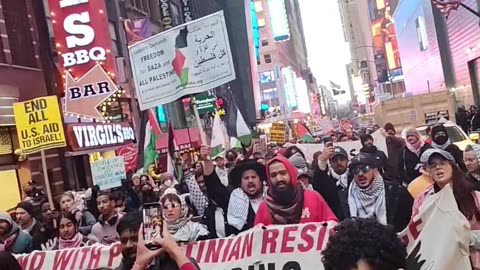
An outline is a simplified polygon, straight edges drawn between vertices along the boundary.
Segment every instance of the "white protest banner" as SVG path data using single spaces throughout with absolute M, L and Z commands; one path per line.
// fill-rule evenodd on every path
M 270 226 L 265 229 L 259 226 L 233 237 L 196 242 L 183 246 L 186 255 L 196 260 L 202 269 L 215 270 L 224 270 L 228 269 L 237 270 L 262 269 L 323 270 L 321 251 L 325 249 L 333 228 L 338 223 L 332 222 L 326 223 L 315 223 L 281 226 Z M 118 267 L 121 261 L 121 252 L 119 244 L 99 248 L 98 246 L 56 251 L 34 252 L 32 254 L 16 256 L 24 270 L 70 269 L 81 270 L 105 268 L 112 269 Z
M 405 230 L 399 234 L 403 241 L 407 246 L 407 269 L 430 269 L 441 270 L 464 269 L 466 270 L 471 269 L 469 255 L 470 227 L 469 222 L 459 210 L 451 186 L 447 185 L 442 190 L 426 200 L 420 208 L 419 213 L 414 216 Z
M 202 18 L 168 30 L 131 46 L 129 51 L 140 109 L 143 110 L 174 101 L 183 96 L 206 91 L 232 81 L 236 78 L 223 12 L 221 11 Z
M 99 186 L 101 191 L 102 190 L 121 186 L 121 180 L 126 178 L 125 164 L 123 156 L 119 156 L 108 159 L 104 159 L 93 163 L 91 165 L 93 184 Z
M 322 144 L 297 144 L 296 146 L 300 148 L 305 155 L 308 162 L 311 162 L 313 158 L 313 154 L 318 151 L 323 151 L 324 145 Z M 359 153 L 359 151 L 362 147 L 361 142 L 359 141 L 341 142 L 334 143 L 335 146 L 339 146 L 346 150 L 350 157 L 351 158 Z M 379 130 L 370 135 L 374 138 L 374 145 L 378 148 L 376 149 L 383 151 L 388 157 L 388 151 L 386 143 L 386 138 L 382 134 L 380 130 Z
M 52 251 L 35 251 L 29 254 L 15 255 L 16 258 L 23 270 L 49 270 L 56 269 L 67 270 L 72 270 L 103 269 L 101 268 L 114 269 L 120 265 L 122 259 L 121 248 L 120 244 L 115 244 L 110 246 L 95 245 L 76 249 L 68 249 Z

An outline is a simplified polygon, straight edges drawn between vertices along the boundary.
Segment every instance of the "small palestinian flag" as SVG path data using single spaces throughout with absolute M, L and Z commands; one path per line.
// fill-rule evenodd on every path
M 223 123 L 218 113 L 218 111 L 215 115 L 214 121 L 212 129 L 211 153 L 212 160 L 213 159 L 217 158 L 215 157 L 223 156 L 226 149 L 226 145 L 225 144 L 226 140 L 224 137 L 224 132 L 222 131 L 223 125 Z
M 313 135 L 312 137 L 311 133 L 307 127 L 302 123 L 297 123 L 296 126 L 296 132 L 297 138 L 306 142 L 314 142 Z
M 176 37 L 175 46 L 175 57 L 172 62 L 173 67 L 175 72 L 180 79 L 181 85 L 185 87 L 188 83 L 188 74 L 189 68 L 185 66 L 186 61 L 185 52 L 186 48 L 188 47 L 187 40 L 188 31 L 186 27 L 179 31 L 179 35 Z
M 228 111 L 225 117 L 225 123 L 227 130 L 229 136 L 237 138 L 244 146 L 250 146 L 252 137 L 251 131 L 244 119 L 240 111 L 233 100 L 228 107 Z

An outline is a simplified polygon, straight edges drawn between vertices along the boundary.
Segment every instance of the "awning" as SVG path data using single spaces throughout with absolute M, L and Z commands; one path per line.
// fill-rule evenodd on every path
M 192 148 L 201 148 L 201 143 L 200 136 L 198 127 L 193 127 L 191 128 L 174 130 L 174 135 L 177 146 L 181 150 Z M 168 149 L 168 133 L 162 133 L 156 141 L 156 150 L 163 150 Z

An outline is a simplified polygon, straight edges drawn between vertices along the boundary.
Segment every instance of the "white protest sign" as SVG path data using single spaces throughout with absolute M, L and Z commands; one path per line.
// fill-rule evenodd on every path
M 194 259 L 198 262 L 200 269 L 219 270 L 233 269 L 238 270 L 258 269 L 323 270 L 324 268 L 321 262 L 322 257 L 321 252 L 325 249 L 333 228 L 338 223 L 329 221 L 324 223 L 315 223 L 281 226 L 269 226 L 265 229 L 259 226 L 233 237 L 195 242 L 183 246 L 186 255 Z M 121 261 L 121 249 L 119 243 L 111 246 L 95 247 L 88 247 L 55 251 L 35 252 L 29 254 L 16 256 L 24 270 L 74 269 L 78 270 L 97 269 L 104 267 L 111 269 L 118 267 Z
M 324 145 L 322 144 L 297 144 L 296 146 L 300 148 L 305 155 L 308 162 L 312 161 L 314 153 L 319 151 L 323 151 Z M 339 146 L 343 148 L 349 154 L 350 158 L 359 153 L 359 150 L 363 147 L 359 139 L 358 141 L 342 142 L 334 143 L 335 146 Z M 388 152 L 385 135 L 384 137 L 380 130 L 379 130 L 370 135 L 374 138 L 374 144 L 378 150 L 382 151 L 388 156 Z
M 129 51 L 140 109 L 143 110 L 174 101 L 185 95 L 207 91 L 236 79 L 235 71 L 229 43 L 223 11 L 216 13 L 165 31 L 130 47 Z
M 98 185 L 102 191 L 103 190 L 121 186 L 121 180 L 126 178 L 125 165 L 123 156 L 113 157 L 114 158 L 100 160 L 95 162 L 91 164 L 92 176 L 94 185 Z
M 428 269 L 443 270 L 462 269 L 466 270 L 471 269 L 469 255 L 470 227 L 469 223 L 465 217 L 459 210 L 451 186 L 447 185 L 441 191 L 426 199 L 424 203 L 420 208 L 419 213 L 414 216 L 405 230 L 399 234 L 403 241 L 407 246 L 407 263 L 408 269 Z

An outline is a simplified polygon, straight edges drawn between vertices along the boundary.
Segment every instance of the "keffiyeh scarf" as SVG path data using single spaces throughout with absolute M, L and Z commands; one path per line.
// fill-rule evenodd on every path
M 290 204 L 286 206 L 278 204 L 271 196 L 268 197 L 266 202 L 272 217 L 272 224 L 279 224 L 283 225 L 290 224 L 298 224 L 301 218 L 304 204 L 304 191 L 301 185 L 297 185 L 294 191 L 295 193 L 294 200 Z
M 83 246 L 83 235 L 79 232 L 70 240 L 65 240 L 60 237 L 58 239 L 58 247 L 61 251 L 61 249 L 74 248 L 78 248 L 82 246 Z
M 242 230 L 246 223 L 248 218 L 248 213 L 250 205 L 250 199 L 246 193 L 240 188 L 237 188 L 231 193 L 227 212 L 227 220 L 228 224 L 234 227 L 238 230 Z M 263 192 L 263 198 L 266 198 L 268 190 L 267 186 L 264 182 L 263 187 L 264 187 Z
M 378 174 L 374 179 L 372 183 L 368 188 L 364 189 L 360 188 L 354 180 L 351 184 L 348 193 L 348 201 L 350 213 L 351 217 L 368 218 L 375 217 L 378 222 L 384 225 L 387 225 L 386 207 L 385 188 L 382 175 Z
M 330 174 L 336 180 L 336 185 L 341 187 L 344 189 L 346 189 L 348 186 L 348 171 L 341 175 L 337 174 L 331 167 L 329 168 Z

